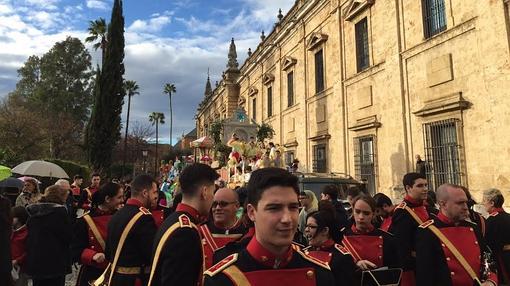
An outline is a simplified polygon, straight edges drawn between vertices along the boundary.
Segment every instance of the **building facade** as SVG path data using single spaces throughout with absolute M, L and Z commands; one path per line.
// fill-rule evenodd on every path
M 297 0 L 286 16 L 278 15 L 274 30 L 267 36 L 262 35 L 259 44 L 239 68 L 233 39 L 223 80 L 213 90 L 208 79 L 205 96 L 197 111 L 196 120 L 198 137 L 206 135 L 208 126 L 216 120 L 229 117 L 236 108 L 243 107 L 257 123 L 268 122 L 276 132 L 274 142 L 285 146 L 287 159 L 298 158 L 306 171 L 323 173 L 336 172 L 345 173 L 366 181 L 370 192 L 384 192 L 398 198 L 402 191 L 401 180 L 404 173 L 415 170 L 415 154 L 423 157 L 432 189 L 445 182 L 465 185 L 480 199 L 481 190 L 492 186 L 507 191 L 510 187 L 510 167 L 504 163 L 510 152 L 510 141 L 505 134 L 510 128 L 510 99 L 508 95 L 510 75 L 510 17 L 508 0 L 472 1 L 450 0 L 391 1 L 373 0 Z

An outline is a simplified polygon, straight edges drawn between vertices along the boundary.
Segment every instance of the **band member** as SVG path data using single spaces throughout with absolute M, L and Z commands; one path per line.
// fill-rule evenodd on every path
M 93 173 L 91 177 L 91 185 L 88 187 L 84 189 L 84 190 L 86 197 L 82 205 L 82 209 L 86 210 L 90 209 L 90 206 L 92 201 L 92 197 L 94 193 L 98 190 L 99 190 L 100 182 L 101 181 L 100 174 L 96 173 Z
M 298 178 L 283 169 L 275 168 L 264 168 L 253 172 L 248 184 L 247 213 L 249 217 L 255 224 L 255 235 L 250 241 L 245 249 L 229 256 L 210 268 L 204 273 L 206 286 L 216 285 L 272 285 L 276 283 L 283 285 L 334 285 L 334 279 L 328 265 L 319 260 L 309 256 L 292 246 L 292 241 L 297 228 L 299 209 L 298 194 L 299 196 Z
M 91 210 L 87 212 L 77 219 L 74 232 L 74 239 L 71 247 L 74 260 L 82 265 L 80 269 L 76 284 L 78 286 L 88 286 L 90 281 L 96 280 L 104 271 L 108 263 L 105 258 L 105 244 L 107 232 L 107 226 L 113 214 L 119 207 L 123 201 L 123 190 L 120 185 L 113 183 L 105 183 L 93 196 Z
M 342 236 L 336 223 L 334 206 L 329 201 L 322 201 L 320 205 L 320 210 L 308 214 L 305 227 L 305 234 L 310 245 L 302 250 L 307 254 L 328 263 L 334 276 L 336 285 L 354 285 L 353 276 L 356 268 L 351 254 L 346 248 L 339 244 Z
M 401 286 L 411 286 L 415 285 L 415 259 L 416 255 L 415 248 L 415 236 L 418 226 L 429 219 L 429 215 L 423 201 L 427 200 L 428 184 L 425 176 L 418 173 L 407 173 L 403 179 L 403 184 L 406 194 L 403 202 L 398 205 L 395 210 L 389 232 L 394 234 L 397 239 L 398 247 L 397 252 L 399 259 L 399 263 L 404 272 L 402 278 Z
M 237 217 L 236 214 L 240 206 L 237 193 L 234 190 L 226 188 L 221 188 L 214 195 L 214 199 L 212 205 L 212 219 L 199 227 L 204 241 L 204 249 L 206 268 L 213 266 L 213 256 L 214 252 L 228 243 L 236 240 L 242 237 L 247 230 Z
M 500 190 L 494 189 L 489 189 L 483 192 L 483 202 L 486 210 L 489 214 L 486 226 L 486 240 L 490 248 L 493 252 L 498 268 L 499 281 L 506 284 L 510 284 L 510 214 L 506 213 L 502 207 L 504 202 L 504 198 Z
M 142 216 L 137 220 L 128 234 L 120 251 L 120 255 L 114 270 L 110 286 L 136 286 L 145 285 L 149 273 L 152 254 L 152 243 L 157 230 L 154 219 L 148 210 L 157 206 L 158 191 L 156 183 L 152 177 L 148 175 L 139 175 L 133 181 L 131 185 L 131 197 L 121 209 L 114 214 L 108 224 L 108 228 L 105 254 L 106 260 L 113 262 L 120 240 L 124 230 L 135 215 L 141 212 Z
M 376 208 L 375 215 L 377 216 L 376 220 L 380 222 L 379 228 L 384 231 L 388 231 L 391 225 L 392 219 L 393 214 L 396 206 L 394 205 L 389 197 L 382 193 L 378 193 L 373 196 L 376 203 Z
M 361 195 L 353 199 L 353 212 L 354 224 L 348 229 L 344 231 L 343 245 L 349 250 L 353 257 L 356 265 L 359 270 L 365 271 L 383 267 L 394 268 L 399 266 L 399 261 L 396 252 L 396 243 L 393 235 L 380 229 L 375 228 L 372 223 L 375 216 L 376 203 L 374 199 L 367 195 Z M 361 272 L 358 272 L 356 276 L 357 281 L 356 285 L 359 285 L 361 278 Z
M 154 243 L 152 267 L 148 285 L 171 285 L 194 286 L 202 284 L 202 275 L 204 268 L 204 254 L 198 226 L 209 213 L 213 199 L 215 187 L 214 181 L 220 176 L 212 168 L 204 164 L 196 163 L 184 168 L 179 178 L 182 195 L 182 200 L 175 210 L 165 221 L 157 233 Z
M 497 275 L 483 265 L 490 265 L 486 246 L 478 226 L 471 222 L 466 221 L 469 215 L 467 203 L 467 196 L 460 186 L 448 184 L 444 184 L 439 187 L 436 192 L 440 210 L 438 215 L 420 225 L 416 237 L 416 282 L 418 286 L 463 286 L 470 285 L 497 286 Z

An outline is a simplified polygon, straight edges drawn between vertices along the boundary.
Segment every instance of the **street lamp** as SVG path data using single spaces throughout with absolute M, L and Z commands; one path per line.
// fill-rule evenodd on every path
M 146 161 L 148 154 L 148 150 L 144 149 L 143 151 L 142 149 L 143 161 L 143 172 L 146 173 Z

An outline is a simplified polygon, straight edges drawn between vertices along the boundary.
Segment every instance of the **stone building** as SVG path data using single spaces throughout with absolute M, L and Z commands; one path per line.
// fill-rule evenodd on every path
M 510 154 L 510 139 L 505 135 L 510 129 L 510 99 L 508 95 L 510 75 L 510 25 L 509 0 L 462 1 L 458 0 L 385 1 L 379 0 L 298 0 L 286 15 L 278 15 L 273 31 L 266 36 L 262 34 L 260 43 L 239 68 L 234 40 L 231 44 L 228 63 L 221 82 L 213 90 L 208 79 L 204 100 L 198 108 L 196 118 L 198 137 L 206 135 L 208 124 L 218 119 L 230 117 L 237 107 L 243 107 L 254 121 L 270 123 L 276 132 L 273 142 L 285 145 L 286 159 L 298 158 L 307 171 L 324 173 L 335 172 L 347 173 L 367 181 L 370 192 L 382 191 L 395 196 L 401 188 L 402 174 L 415 170 L 415 155 L 419 154 L 424 160 L 432 189 L 445 182 L 458 183 L 469 187 L 479 200 L 480 191 L 487 187 L 510 188 L 510 166 L 505 163 Z

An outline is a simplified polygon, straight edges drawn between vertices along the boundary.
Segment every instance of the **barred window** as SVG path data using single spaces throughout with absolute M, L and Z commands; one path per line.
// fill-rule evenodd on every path
M 424 25 L 424 30 L 425 38 L 429 38 L 445 30 L 447 26 L 446 24 L 445 5 L 444 0 L 422 0 L 423 19 Z
M 256 114 L 256 98 L 253 98 L 252 103 L 252 117 L 256 122 L 257 117 Z
M 324 75 L 323 50 L 321 49 L 315 53 L 315 81 L 316 93 L 321 93 L 324 89 Z
M 325 173 L 327 168 L 326 161 L 327 156 L 326 151 L 326 144 L 319 144 L 313 146 L 313 159 L 312 166 L 313 172 L 321 173 Z
M 423 126 L 425 153 L 425 162 L 427 178 L 430 186 L 435 190 L 439 186 L 445 183 L 462 184 L 462 177 L 460 161 L 460 146 L 458 138 L 460 127 L 460 122 L 457 118 L 424 124 Z
M 289 151 L 285 152 L 285 164 L 288 166 L 292 164 L 295 158 L 295 154 L 294 151 Z
M 368 191 L 372 195 L 376 193 L 375 176 L 376 178 L 376 155 L 375 136 L 372 135 L 368 136 L 354 138 L 354 145 L 355 167 L 355 173 L 356 177 L 360 179 L 366 183 L 366 187 Z
M 291 107 L 293 104 L 294 106 L 294 90 L 293 75 L 293 71 L 292 71 L 287 74 L 287 88 L 288 102 L 287 100 L 288 105 L 286 106 Z
M 269 86 L 267 89 L 267 116 L 270 117 L 273 115 L 273 99 L 272 90 L 272 86 Z
M 356 49 L 357 67 L 357 71 L 360 72 L 369 67 L 369 47 L 368 34 L 367 17 L 355 24 L 355 31 Z

